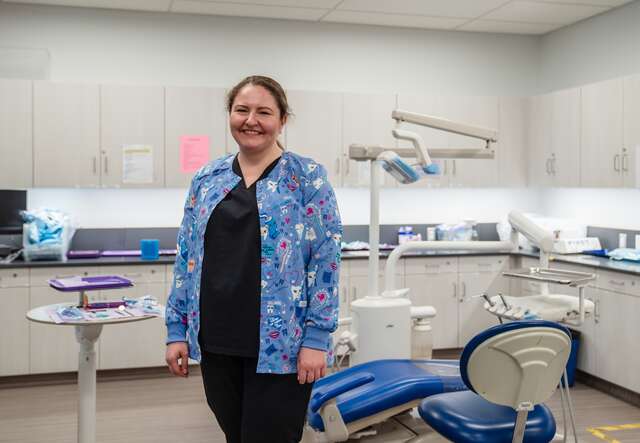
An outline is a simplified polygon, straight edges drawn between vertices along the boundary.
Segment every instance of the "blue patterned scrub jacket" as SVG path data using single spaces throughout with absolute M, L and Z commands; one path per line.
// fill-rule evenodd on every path
M 326 351 L 329 363 L 333 359 L 330 333 L 337 328 L 339 292 L 339 274 L 342 227 L 335 195 L 323 167 L 310 159 L 285 151 L 269 175 L 256 183 L 256 196 L 260 221 L 261 247 L 261 289 L 260 338 L 257 373 L 297 373 L 297 356 L 301 346 Z M 234 155 L 230 154 L 207 164 L 197 172 L 192 181 L 184 210 L 184 217 L 179 231 L 173 284 L 166 307 L 167 343 L 184 341 L 188 343 L 190 358 L 200 361 L 198 338 L 200 323 L 199 302 L 205 231 L 209 217 L 216 206 L 241 180 L 232 170 Z M 242 248 L 242 239 L 237 239 L 238 247 Z

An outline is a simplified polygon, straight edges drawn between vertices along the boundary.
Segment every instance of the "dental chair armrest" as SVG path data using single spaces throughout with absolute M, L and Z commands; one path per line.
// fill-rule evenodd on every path
M 328 401 L 346 392 L 371 382 L 375 380 L 375 376 L 372 374 L 367 372 L 367 373 L 358 374 L 353 377 L 338 383 L 333 384 L 329 386 L 320 388 L 315 391 L 310 401 L 309 406 L 310 410 L 315 413 Z

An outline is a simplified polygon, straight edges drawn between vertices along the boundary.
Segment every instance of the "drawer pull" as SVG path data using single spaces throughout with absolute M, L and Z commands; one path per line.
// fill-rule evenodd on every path
M 613 285 L 620 286 L 625 286 L 625 282 L 621 281 L 609 280 L 609 283 Z

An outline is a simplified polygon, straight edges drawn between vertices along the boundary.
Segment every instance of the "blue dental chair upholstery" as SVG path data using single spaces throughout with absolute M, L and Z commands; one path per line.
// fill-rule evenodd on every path
M 511 442 L 540 443 L 550 442 L 554 437 L 556 429 L 555 421 L 549 409 L 541 403 L 552 396 L 560 380 L 570 353 L 571 337 L 567 329 L 556 323 L 545 321 L 523 321 L 498 325 L 488 329 L 474 337 L 464 349 L 460 363 L 461 378 L 472 391 L 445 393 L 426 398 L 418 408 L 420 415 L 426 423 L 442 436 L 452 441 L 461 443 L 490 442 L 494 443 Z
M 350 434 L 366 427 L 375 422 L 380 421 L 417 406 L 422 399 L 431 395 L 467 389 L 460 376 L 458 361 L 450 360 L 377 360 L 352 367 L 323 378 L 315 383 L 312 394 L 307 415 L 308 423 L 315 431 L 325 433 L 325 437 L 332 442 L 345 441 Z

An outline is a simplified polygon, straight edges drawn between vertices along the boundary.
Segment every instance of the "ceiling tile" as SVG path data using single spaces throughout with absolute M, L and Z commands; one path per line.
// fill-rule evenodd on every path
M 153 11 L 168 11 L 172 0 L 10 0 L 11 3 L 26 3 L 48 5 L 70 6 L 99 8 L 122 9 L 130 10 Z
M 430 17 L 419 15 L 412 15 L 373 13 L 350 11 L 333 10 L 321 21 L 378 25 L 432 29 L 452 29 L 465 23 L 468 19 L 462 19 L 435 17 Z
M 188 0 L 174 0 L 171 9 L 172 12 L 234 16 L 303 20 L 310 20 L 312 21 L 319 20 L 329 9 L 301 8 L 247 4 L 207 2 Z
M 345 0 L 336 8 L 339 10 L 347 10 L 369 12 L 396 13 L 397 14 L 415 14 L 440 17 L 473 18 L 477 17 L 505 4 L 509 0 L 396 0 L 392 1 L 386 0 Z
M 585 5 L 598 6 L 617 7 L 627 3 L 629 3 L 634 0 L 531 0 L 531 1 L 543 3 L 559 3 L 568 4 Z
M 573 23 L 603 12 L 610 9 L 606 7 L 545 3 L 529 1 L 514 1 L 482 17 L 481 19 L 506 21 L 536 23 L 557 24 L 566 24 Z
M 457 28 L 455 30 L 464 31 L 518 34 L 545 34 L 562 25 L 550 24 L 544 24 L 513 22 L 486 20 L 475 20 Z
M 306 8 L 317 8 L 332 9 L 342 0 L 199 0 L 205 2 L 223 3 L 246 4 L 254 4 L 270 6 L 282 6 Z

